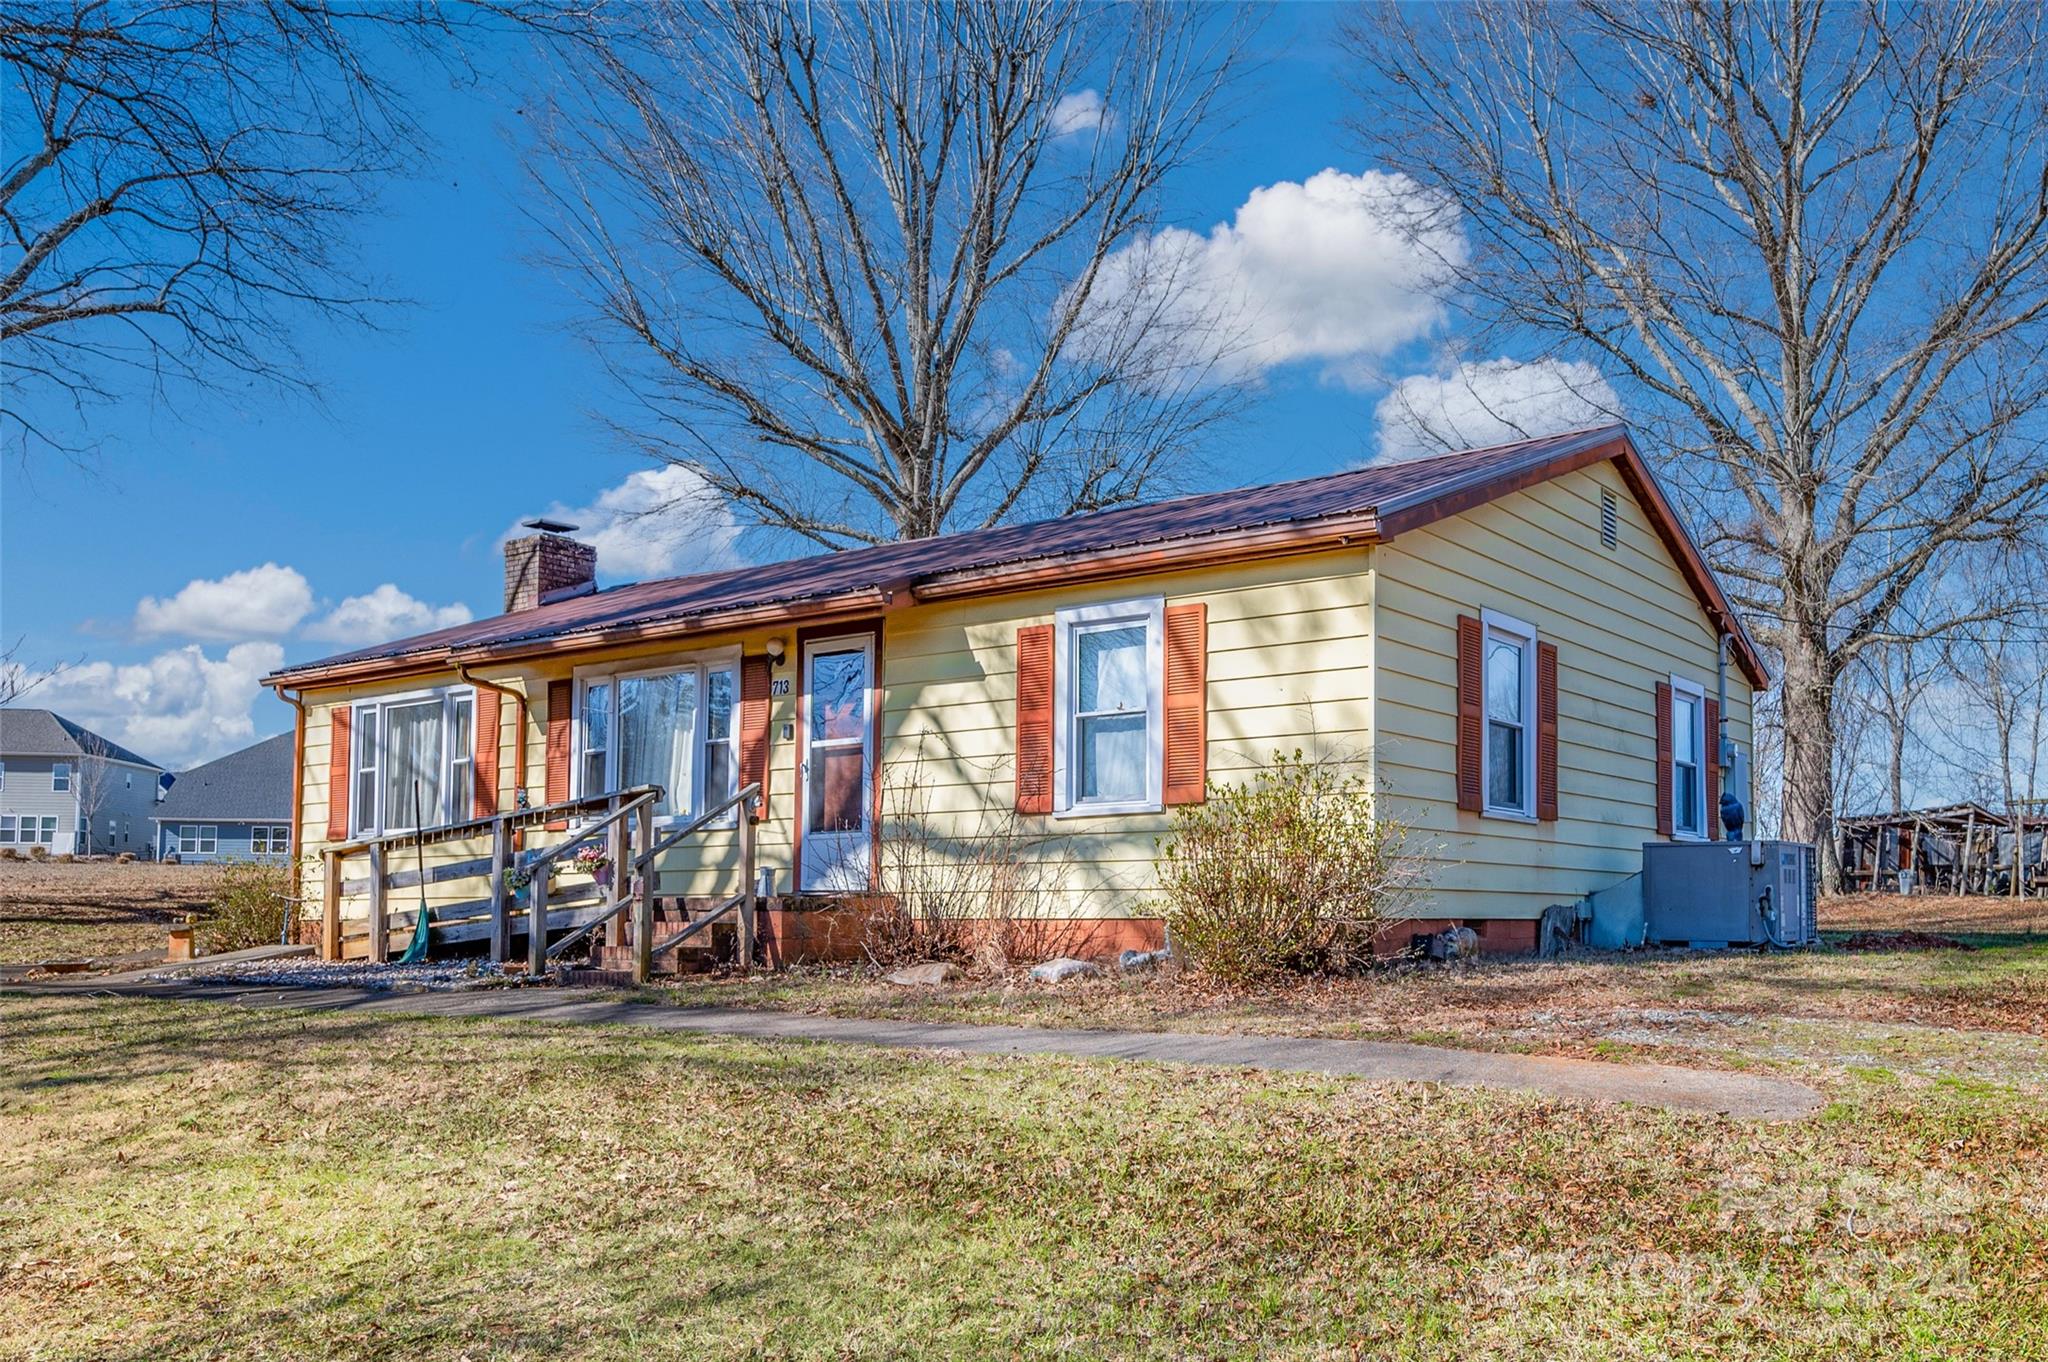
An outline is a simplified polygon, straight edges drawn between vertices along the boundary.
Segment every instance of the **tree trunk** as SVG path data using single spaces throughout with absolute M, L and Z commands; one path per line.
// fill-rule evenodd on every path
M 1782 691 L 1784 756 L 1782 786 L 1782 835 L 1789 840 L 1811 842 L 1818 848 L 1824 893 L 1835 893 L 1840 886 L 1839 862 L 1833 827 L 1834 805 L 1833 759 L 1836 745 L 1836 718 L 1833 702 L 1837 667 L 1824 648 L 1788 629 L 1783 654 L 1785 673 Z

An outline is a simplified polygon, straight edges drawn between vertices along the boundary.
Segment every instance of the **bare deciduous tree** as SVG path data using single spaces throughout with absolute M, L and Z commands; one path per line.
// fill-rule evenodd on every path
M 565 74 L 534 171 L 557 212 L 549 230 L 593 311 L 592 334 L 637 408 L 618 431 L 656 457 L 691 464 L 749 520 L 831 547 L 922 536 L 1011 518 L 1091 509 L 1137 499 L 1231 399 L 1207 378 L 1222 348 L 1206 330 L 1218 323 L 1175 291 L 1174 263 L 1142 251 L 1164 178 L 1198 152 L 1243 37 L 1227 20 L 1160 3 L 1094 7 L 1064 0 L 816 4 L 735 0 L 682 11 L 638 4 L 601 7 L 579 43 L 549 45 Z
M 10 377 L 0 415 L 25 440 L 74 450 L 84 443 L 52 414 L 116 395 L 128 379 L 218 381 L 229 376 L 309 387 L 298 361 L 295 330 L 311 313 L 364 321 L 379 298 L 351 249 L 350 222 L 370 204 L 377 175 L 401 163 L 419 139 L 404 104 L 373 58 L 442 33 L 445 21 L 427 6 L 326 0 L 220 4 L 209 0 L 11 0 L 0 12 L 0 59 L 5 63 L 4 167 L 0 167 L 0 333 Z
M 1488 2 L 1366 11 L 1349 32 L 1366 102 L 1357 131 L 1389 168 L 1413 175 L 1459 220 L 1473 248 L 1453 285 L 1489 340 L 1598 363 L 1688 499 L 1707 548 L 1782 673 L 1784 831 L 1831 847 L 1839 678 L 1870 647 L 1951 633 L 2003 609 L 1936 588 L 1962 554 L 2039 535 L 2047 506 L 2048 170 L 2038 7 L 1989 4 L 1825 6 L 1813 0 L 1751 6 L 1690 0 L 1643 4 Z

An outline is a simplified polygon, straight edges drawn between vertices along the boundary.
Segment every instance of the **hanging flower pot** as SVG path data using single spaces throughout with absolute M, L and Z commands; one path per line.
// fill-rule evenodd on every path
M 573 859 L 575 867 L 590 874 L 594 883 L 601 887 L 609 886 L 611 879 L 611 860 L 601 847 L 593 845 L 581 848 Z

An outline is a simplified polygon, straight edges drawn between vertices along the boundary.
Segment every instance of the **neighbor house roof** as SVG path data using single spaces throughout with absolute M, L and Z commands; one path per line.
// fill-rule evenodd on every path
M 162 766 L 47 709 L 27 708 L 0 709 L 0 758 L 38 756 L 60 759 L 96 757 L 162 770 Z
M 286 732 L 180 774 L 152 816 L 158 821 L 289 822 L 291 817 L 294 735 Z
M 897 602 L 992 594 L 1152 571 L 1381 542 L 1596 461 L 1616 461 L 1716 626 L 1736 636 L 1738 661 L 1756 685 L 1768 684 L 1762 661 L 1699 552 L 1623 427 L 1610 426 L 1275 484 L 1209 493 L 1053 520 L 955 533 L 718 572 L 624 585 L 283 669 L 265 678 L 266 685 L 301 686 L 576 650 L 611 643 L 684 637 L 756 625 L 853 617 Z

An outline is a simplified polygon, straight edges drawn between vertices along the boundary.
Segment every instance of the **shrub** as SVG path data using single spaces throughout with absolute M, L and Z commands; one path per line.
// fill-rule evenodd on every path
M 48 861 L 50 853 L 47 847 L 40 845 L 31 846 L 28 854 L 30 859 L 39 862 Z
M 287 917 L 293 906 L 293 871 L 288 865 L 249 862 L 227 864 L 218 871 L 212 890 L 213 911 L 203 925 L 202 940 L 208 954 L 280 943 L 283 938 Z
M 135 853 L 127 851 L 123 851 L 116 856 L 115 860 L 117 865 L 126 865 L 133 864 L 137 859 Z
M 1406 915 L 1407 902 L 1421 889 L 1429 857 L 1409 850 L 1409 828 L 1377 813 L 1368 782 L 1331 760 L 1306 758 L 1298 749 L 1291 757 L 1280 753 L 1247 784 L 1210 784 L 1206 803 L 1176 808 L 1171 832 L 1161 840 L 1161 880 L 1165 918 L 1175 943 L 1194 967 L 1229 982 L 1242 982 L 1278 972 L 1343 968 L 1370 957 L 1373 936 Z
M 13 846 L 0 846 L 0 861 L 12 861 L 20 859 L 19 854 Z

